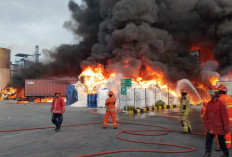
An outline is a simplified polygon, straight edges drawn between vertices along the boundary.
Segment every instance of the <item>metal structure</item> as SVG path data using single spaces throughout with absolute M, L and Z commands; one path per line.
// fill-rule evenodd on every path
M 35 47 L 35 56 L 34 54 L 35 58 L 35 63 L 38 63 L 39 61 L 39 56 L 42 54 L 39 54 L 39 46 L 37 44 Z
M 0 81 L 1 79 L 0 84 L 0 90 L 6 87 L 7 83 L 11 82 L 10 81 L 10 54 L 11 50 L 10 49 L 5 47 L 5 46 L 0 45 Z
M 19 53 L 15 55 L 16 59 L 15 61 L 16 65 L 20 66 L 21 67 L 29 66 L 33 63 L 29 60 L 29 57 L 34 56 L 32 55 L 21 53 Z

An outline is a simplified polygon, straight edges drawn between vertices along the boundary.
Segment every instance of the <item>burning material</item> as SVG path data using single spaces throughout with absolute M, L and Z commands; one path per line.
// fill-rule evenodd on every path
M 180 94 L 178 90 L 175 90 L 168 86 L 168 83 L 165 82 L 165 78 L 163 73 L 155 70 L 151 67 L 149 66 L 145 66 L 144 70 L 142 71 L 138 77 L 132 78 L 132 87 L 128 88 L 128 92 L 134 88 L 140 89 L 142 90 L 146 89 L 150 90 L 154 87 L 158 88 L 163 93 L 167 93 L 166 96 L 161 98 L 170 101 L 167 99 L 171 98 L 175 100 L 176 103 Z M 113 90 L 106 85 L 116 76 L 117 76 L 115 72 L 112 72 L 111 76 L 110 74 L 107 70 L 107 73 L 103 67 L 104 66 L 99 65 L 97 66 L 89 66 L 85 67 L 79 77 L 81 77 L 84 81 L 82 82 L 86 88 L 87 89 L 87 93 L 95 93 L 100 89 L 108 88 L 108 90 Z M 191 85 L 187 85 L 188 88 L 192 89 L 194 89 L 189 91 L 188 95 L 190 96 L 192 103 L 198 103 L 202 102 L 201 97 L 203 97 L 208 100 L 207 92 L 208 88 L 208 86 L 201 83 L 194 83 L 195 87 L 195 89 L 192 84 L 192 83 L 188 81 Z M 218 79 L 217 77 L 213 76 L 209 78 L 209 82 L 213 85 L 217 83 Z M 115 88 L 113 89 L 118 94 L 118 90 L 119 89 Z M 120 86 L 120 81 L 119 83 L 113 82 L 119 86 Z M 128 104 L 131 100 L 133 99 L 129 100 L 128 99 Z M 195 91 L 196 92 L 191 92 L 191 91 Z
M 17 95 L 17 91 L 19 91 L 15 88 L 11 87 L 7 87 L 3 89 L 2 94 L 2 99 L 15 99 Z
M 95 88 L 104 87 L 107 85 L 108 81 L 110 78 L 114 78 L 116 75 L 115 71 L 110 74 L 104 70 L 103 66 L 99 65 L 97 67 L 91 66 L 90 66 L 83 68 L 83 72 L 80 74 L 79 78 L 80 78 L 84 81 L 82 81 L 86 88 L 88 93 L 94 93 L 98 90 Z M 153 85 L 154 86 L 158 86 L 163 90 L 168 91 L 168 86 L 164 81 L 164 77 L 163 73 L 154 71 L 156 70 L 152 70 L 152 68 L 148 66 L 146 66 L 144 71 L 139 75 L 142 75 L 136 78 L 132 78 L 134 85 L 144 89 L 147 88 L 148 88 Z M 170 93 L 176 96 L 176 95 L 175 91 L 170 89 Z
M 96 89 L 95 89 L 97 85 L 106 83 L 106 79 L 104 75 L 103 74 L 103 70 L 104 70 L 102 66 L 100 64 L 96 67 L 88 67 L 84 68 L 83 72 L 79 75 L 79 78 L 83 80 L 83 84 L 84 84 L 86 88 L 88 93 L 95 92 L 96 92 Z
M 220 80 L 218 78 L 213 76 L 213 77 L 210 78 L 210 81 L 211 85 L 217 85 L 217 82 Z

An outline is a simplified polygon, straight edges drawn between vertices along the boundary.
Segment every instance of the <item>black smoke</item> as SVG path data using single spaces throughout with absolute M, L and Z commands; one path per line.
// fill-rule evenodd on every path
M 163 71 L 168 81 L 175 82 L 180 79 L 184 78 L 206 82 L 209 74 L 212 75 L 225 74 L 231 70 L 232 48 L 232 1 L 226 0 L 161 0 L 84 0 L 82 5 L 77 4 L 73 1 L 69 2 L 68 6 L 72 14 L 72 20 L 65 22 L 64 25 L 67 29 L 71 30 L 76 37 L 82 37 L 81 42 L 75 45 L 61 45 L 54 51 L 49 51 L 51 62 L 44 64 L 36 64 L 28 69 L 24 69 L 17 75 L 13 79 L 11 84 L 15 85 L 23 85 L 24 79 L 31 78 L 42 78 L 54 76 L 73 76 L 78 75 L 81 71 L 81 66 L 100 64 L 104 65 L 106 70 L 120 72 L 129 77 L 135 77 L 141 74 L 144 69 L 148 65 L 159 71 Z M 196 60 L 189 54 L 189 50 L 195 44 L 206 48 L 213 47 L 213 52 L 215 59 L 219 63 L 217 68 L 213 62 L 205 63 L 202 68 L 198 68 Z M 125 68 L 125 63 L 127 59 L 129 66 Z M 200 52 L 206 56 L 206 52 L 202 51 Z M 212 64 L 213 68 L 209 68 Z

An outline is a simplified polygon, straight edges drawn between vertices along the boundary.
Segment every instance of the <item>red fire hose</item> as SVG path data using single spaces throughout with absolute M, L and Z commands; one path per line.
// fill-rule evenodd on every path
M 138 149 L 120 150 L 111 151 L 96 153 L 83 155 L 77 156 L 74 157 L 81 157 L 94 156 L 108 154 L 116 153 L 129 152 L 144 152 L 163 153 L 185 153 L 190 152 L 195 150 L 195 148 L 181 145 L 172 144 L 164 143 L 151 142 L 132 140 L 120 137 L 119 135 L 123 133 L 128 134 L 143 136 L 158 136 L 165 135 L 171 132 L 179 132 L 181 131 L 173 130 L 169 129 L 164 127 L 153 125 L 137 123 L 123 122 L 119 122 L 117 123 L 124 124 L 137 125 L 144 126 L 155 127 L 160 129 L 139 130 L 125 130 L 120 127 L 117 127 L 121 130 L 120 131 L 116 133 L 116 138 L 118 138 L 120 140 L 124 140 L 124 141 L 140 143 L 148 144 L 152 144 L 169 146 L 181 148 L 183 148 L 186 150 L 177 151 L 159 150 L 150 150 Z M 37 128 L 28 128 L 24 129 L 6 130 L 0 130 L 0 132 L 11 132 L 16 131 L 33 130 L 44 129 L 55 128 L 53 127 L 41 127 Z M 78 126 L 96 124 L 100 124 L 103 122 L 95 122 L 93 123 L 88 123 L 69 125 L 65 125 L 61 127 L 67 127 Z M 152 131 L 163 131 L 163 133 L 153 134 L 148 134 L 136 133 L 139 132 L 147 132 L 147 131 L 151 132 Z M 192 134 L 199 135 L 203 135 L 205 134 L 197 133 L 193 133 Z

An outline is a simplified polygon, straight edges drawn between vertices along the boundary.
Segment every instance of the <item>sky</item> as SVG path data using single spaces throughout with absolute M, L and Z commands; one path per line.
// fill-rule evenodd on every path
M 68 4 L 69 0 L 12 0 L 0 0 L 0 46 L 10 47 L 11 51 L 11 62 L 14 63 L 16 58 L 13 56 L 18 53 L 22 53 L 33 54 L 35 50 L 35 46 L 38 45 L 41 53 L 43 49 L 51 49 L 62 44 L 70 44 L 78 42 L 74 37 L 70 31 L 63 27 L 63 23 L 71 18 L 71 14 L 68 8 Z M 81 0 L 74 0 L 75 2 L 80 3 Z M 44 56 L 42 54 L 41 58 L 42 60 Z

